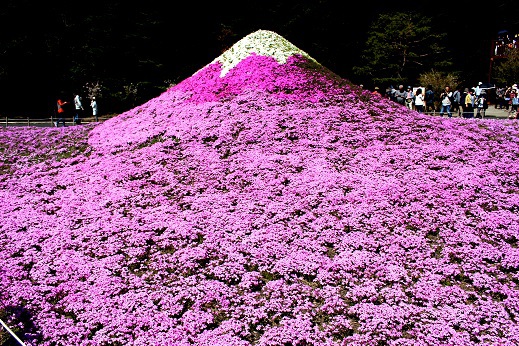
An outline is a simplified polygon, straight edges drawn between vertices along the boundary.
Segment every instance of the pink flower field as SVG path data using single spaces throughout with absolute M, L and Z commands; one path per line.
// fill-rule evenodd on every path
M 287 53 L 286 61 L 279 62 L 278 54 L 290 44 L 270 31 L 258 31 L 263 46 L 253 46 L 216 60 L 152 100 L 102 123 L 62 128 L 2 128 L 0 139 L 0 316 L 27 345 L 235 345 L 519 345 L 519 291 L 519 128 L 516 121 L 432 117 L 418 113 L 356 87 L 303 54 Z

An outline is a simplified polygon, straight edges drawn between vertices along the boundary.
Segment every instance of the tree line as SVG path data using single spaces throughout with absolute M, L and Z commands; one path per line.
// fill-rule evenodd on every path
M 238 2 L 227 8 L 223 3 L 214 2 L 204 5 L 188 1 L 182 9 L 169 7 L 157 0 L 129 4 L 119 0 L 109 0 L 72 4 L 64 1 L 40 2 L 33 0 L 6 0 L 0 7 L 0 90 L 3 100 L 0 104 L 0 115 L 48 114 L 54 111 L 56 98 L 61 94 L 71 98 L 75 92 L 87 97 L 95 94 L 103 112 L 121 113 L 158 95 L 169 87 L 185 79 L 210 62 L 242 37 L 258 29 L 268 29 L 278 33 L 339 75 L 355 83 L 368 85 L 418 81 L 421 74 L 428 72 L 453 73 L 466 80 L 481 80 L 487 73 L 489 44 L 500 22 L 474 32 L 473 21 L 459 21 L 459 15 L 450 12 L 472 3 L 461 0 L 448 10 L 438 9 L 429 13 L 426 7 L 416 3 L 411 11 L 408 4 L 397 5 L 382 1 L 354 5 L 345 12 L 341 2 L 330 0 L 275 1 L 271 0 Z M 508 0 L 498 0 L 500 6 L 486 14 L 499 17 L 504 24 L 511 20 Z

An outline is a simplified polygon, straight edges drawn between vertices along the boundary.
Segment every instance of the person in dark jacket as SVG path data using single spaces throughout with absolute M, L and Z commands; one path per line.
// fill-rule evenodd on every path
M 425 112 L 427 113 L 432 112 L 433 114 L 435 113 L 434 100 L 434 93 L 432 85 L 428 85 L 426 90 L 425 93 Z
M 461 111 L 460 106 L 462 91 L 461 87 L 457 87 L 459 88 L 455 89 L 452 95 L 452 104 L 451 109 L 453 113 L 459 115 L 457 116 L 461 116 Z

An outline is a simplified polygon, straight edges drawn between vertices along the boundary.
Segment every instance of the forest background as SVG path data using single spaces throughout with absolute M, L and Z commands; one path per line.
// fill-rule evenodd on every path
M 42 117 L 54 114 L 56 99 L 61 96 L 71 101 L 74 93 L 79 93 L 87 106 L 91 96 L 96 95 L 102 113 L 121 113 L 157 96 L 171 86 L 187 78 L 216 58 L 240 39 L 259 29 L 272 30 L 285 38 L 341 77 L 371 89 L 377 83 L 383 90 L 388 86 L 401 84 L 417 85 L 421 73 L 455 74 L 458 84 L 469 86 L 488 81 L 495 82 L 490 63 L 492 44 L 500 30 L 508 30 L 512 36 L 519 31 L 517 5 L 511 0 L 499 0 L 479 5 L 472 1 L 393 2 L 376 0 L 352 3 L 328 0 L 312 1 L 308 0 L 286 1 L 262 0 L 207 2 L 166 2 L 154 0 L 132 3 L 115 0 L 80 2 L 20 0 L 6 0 L 0 6 L 0 116 Z

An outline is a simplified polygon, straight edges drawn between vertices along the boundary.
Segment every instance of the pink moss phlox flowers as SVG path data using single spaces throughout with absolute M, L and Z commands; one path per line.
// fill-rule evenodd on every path
M 25 321 L 13 314 L 8 321 L 20 328 L 28 345 L 390 345 L 518 345 L 519 198 L 518 129 L 516 122 L 439 118 L 420 114 L 358 89 L 325 69 L 295 55 L 282 65 L 272 58 L 252 54 L 221 78 L 217 62 L 144 104 L 100 124 L 62 129 L 10 128 L 1 130 L 0 195 L 0 312 L 8 307 L 26 310 L 34 329 L 23 331 Z

